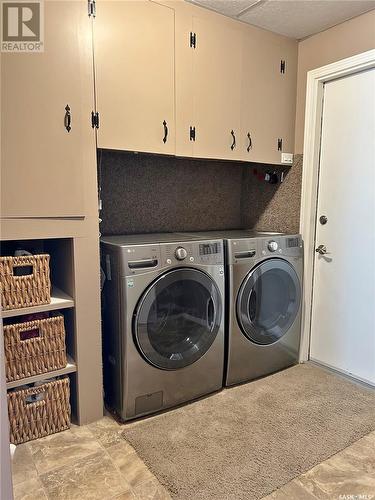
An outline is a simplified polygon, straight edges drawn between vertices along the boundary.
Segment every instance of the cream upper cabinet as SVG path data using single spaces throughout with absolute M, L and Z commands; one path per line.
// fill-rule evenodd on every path
M 132 1 L 98 0 L 94 29 L 97 109 L 100 115 L 100 126 L 98 130 L 98 146 L 102 148 L 170 154 L 190 157 L 239 160 L 280 164 L 282 151 L 293 152 L 296 76 L 297 45 L 295 41 L 239 22 L 182 1 L 165 0 L 153 1 L 144 0 Z M 285 61 L 285 70 L 281 73 L 281 61 Z
M 96 18 L 94 24 L 94 44 L 95 50 L 97 107 L 100 117 L 100 126 L 98 132 L 98 147 L 112 149 L 171 154 L 175 154 L 175 101 L 174 62 L 174 9 L 147 0 L 131 1 L 115 1 L 99 0 L 97 4 Z
M 286 38 L 283 38 L 282 42 L 278 43 L 274 53 L 278 53 L 278 60 L 284 61 L 284 72 L 279 75 L 279 85 L 280 99 L 278 103 L 278 127 L 277 136 L 282 138 L 282 151 L 288 153 L 294 153 L 295 125 L 296 97 L 298 46 L 297 41 Z
M 203 158 L 232 159 L 239 159 L 238 141 L 240 130 L 241 52 L 241 30 L 238 30 L 235 22 L 220 16 L 205 17 L 194 13 L 192 21 L 193 37 L 192 46 L 192 85 L 193 97 L 192 126 L 195 133 L 193 140 L 193 156 Z
M 294 143 L 294 130 L 296 79 L 297 45 L 295 41 L 255 28 L 250 27 L 244 30 L 243 41 L 242 65 L 241 108 L 241 137 L 239 142 L 241 151 L 241 159 L 255 162 L 277 164 L 281 163 L 281 152 L 293 153 Z
M 1 53 L 1 217 L 71 217 L 85 215 L 85 203 L 83 185 L 85 173 L 90 168 L 95 169 L 95 135 L 89 118 L 94 105 L 93 92 L 92 44 L 91 21 L 88 16 L 87 1 L 44 1 L 45 15 L 44 53 Z

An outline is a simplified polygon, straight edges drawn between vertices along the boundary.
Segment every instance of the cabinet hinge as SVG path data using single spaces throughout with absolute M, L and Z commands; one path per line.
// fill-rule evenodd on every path
M 100 122 L 99 121 L 99 112 L 96 112 L 92 111 L 91 116 L 91 122 L 92 128 L 94 128 L 99 129 Z
M 190 141 L 195 141 L 196 137 L 196 130 L 194 125 L 194 127 L 190 126 Z
M 281 60 L 280 63 L 280 72 L 281 74 L 285 74 L 286 70 L 286 62 L 285 60 Z
M 278 138 L 277 143 L 277 147 L 278 151 L 282 151 L 282 146 L 283 140 L 280 138 Z
M 196 47 L 196 33 L 192 32 L 190 32 L 190 47 L 195 49 Z
M 94 0 L 88 0 L 88 16 L 91 17 L 96 17 L 96 1 Z

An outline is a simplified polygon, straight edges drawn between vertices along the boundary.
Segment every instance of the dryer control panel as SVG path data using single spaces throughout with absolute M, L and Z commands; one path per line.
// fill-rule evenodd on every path
M 279 237 L 262 238 L 258 239 L 260 248 L 259 247 L 261 257 L 272 256 L 283 256 L 281 255 L 292 257 L 301 255 L 303 247 L 302 244 L 302 237 L 299 235 L 284 235 Z
M 298 235 L 274 235 L 250 238 L 244 238 L 233 240 L 228 240 L 228 264 L 238 264 L 249 261 L 254 263 L 259 260 L 270 257 L 284 256 L 289 257 L 298 257 L 303 255 L 303 251 L 302 236 Z

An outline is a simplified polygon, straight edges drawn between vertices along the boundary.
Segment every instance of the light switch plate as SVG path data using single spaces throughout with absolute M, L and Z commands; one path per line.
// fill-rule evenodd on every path
M 281 163 L 284 164 L 292 165 L 293 163 L 293 154 L 291 153 L 281 153 Z

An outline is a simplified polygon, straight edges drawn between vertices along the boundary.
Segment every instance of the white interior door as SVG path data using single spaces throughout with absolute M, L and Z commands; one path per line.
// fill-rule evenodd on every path
M 325 245 L 327 254 L 316 253 L 315 260 L 310 358 L 375 385 L 375 68 L 330 82 L 325 84 L 324 94 L 316 239 L 316 246 Z M 328 218 L 324 225 L 319 220 L 322 215 Z

